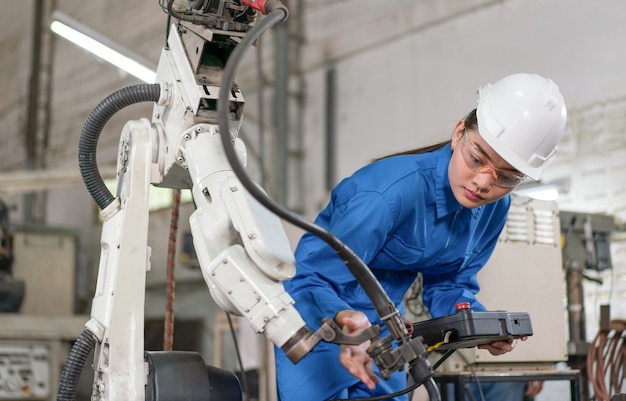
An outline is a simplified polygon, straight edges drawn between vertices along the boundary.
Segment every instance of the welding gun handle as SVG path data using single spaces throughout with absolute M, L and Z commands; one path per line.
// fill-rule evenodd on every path
M 332 319 L 324 318 L 322 325 L 315 334 L 319 336 L 324 342 L 348 345 L 358 345 L 377 337 L 380 332 L 380 325 L 372 325 L 358 334 L 352 335 L 345 334 L 342 330 Z

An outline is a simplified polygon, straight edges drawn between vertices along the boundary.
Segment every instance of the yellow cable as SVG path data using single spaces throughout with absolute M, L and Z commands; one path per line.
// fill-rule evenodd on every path
M 437 343 L 427 348 L 427 352 L 429 352 L 438 348 L 442 345 L 446 343 L 442 341 L 442 342 Z

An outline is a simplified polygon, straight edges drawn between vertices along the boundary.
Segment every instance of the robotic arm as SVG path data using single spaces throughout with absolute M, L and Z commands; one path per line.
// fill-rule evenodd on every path
M 378 339 L 378 327 L 374 326 L 356 337 L 347 336 L 328 318 L 315 334 L 307 328 L 281 283 L 295 274 L 293 255 L 279 219 L 257 195 L 263 191 L 238 171 L 245 162 L 245 146 L 237 136 L 242 120 L 243 96 L 225 68 L 244 40 L 257 11 L 287 16 L 286 8 L 276 1 L 232 0 L 188 1 L 192 11 L 175 11 L 170 0 L 166 10 L 181 21 L 171 26 L 167 47 L 162 52 L 157 71 L 158 84 L 122 90 L 106 98 L 91 114 L 81 136 L 79 159 L 82 174 L 88 189 L 98 204 L 104 219 L 97 286 L 92 305 L 91 317 L 70 356 L 62 376 L 58 400 L 72 400 L 80 371 L 90 348 L 95 346 L 93 400 L 163 400 L 179 391 L 198 395 L 198 399 L 207 399 L 218 394 L 225 399 L 237 399 L 230 376 L 214 371 L 207 375 L 204 364 L 195 357 L 179 353 L 144 353 L 143 336 L 145 275 L 150 269 L 150 249 L 147 245 L 149 185 L 173 188 L 190 188 L 197 208 L 190 219 L 194 243 L 204 278 L 215 301 L 224 311 L 245 317 L 256 332 L 262 334 L 279 347 L 296 363 L 320 341 L 356 344 L 372 339 L 371 354 L 384 375 L 403 368 L 408 361 L 419 368 L 419 381 L 423 382 L 432 376 L 422 340 L 411 338 L 393 305 L 368 269 L 346 246 L 324 231 L 316 233 L 326 237 L 370 295 L 394 338 Z M 118 188 L 115 196 L 109 193 L 98 173 L 95 159 L 97 138 L 105 123 L 120 108 L 139 101 L 155 102 L 151 120 L 128 121 L 123 130 L 118 151 Z M 188 363 L 202 367 L 204 381 L 171 367 Z M 222 377 L 219 383 L 208 383 L 208 377 Z M 399 347 L 391 347 L 395 339 Z
M 222 66 L 204 65 L 199 57 L 192 66 L 188 51 L 194 54 L 197 47 L 214 46 L 227 50 L 237 42 L 215 31 L 188 23 L 172 25 L 168 48 L 163 50 L 157 73 L 160 89 L 151 120 L 130 121 L 126 124 L 120 141 L 118 164 L 118 189 L 113 201 L 101 210 L 104 220 L 101 259 L 96 293 L 92 306 L 91 318 L 86 326 L 96 339 L 94 400 L 143 400 L 146 376 L 143 346 L 143 319 L 145 274 L 150 268 L 150 250 L 147 243 L 149 185 L 191 189 L 197 209 L 190 220 L 196 250 L 204 277 L 214 299 L 225 311 L 245 317 L 256 332 L 262 333 L 296 362 L 322 338 L 313 336 L 293 306 L 293 300 L 284 290 L 281 282 L 293 276 L 295 269 L 289 243 L 278 218 L 256 202 L 239 182 L 225 157 L 215 118 L 219 82 L 213 82 Z M 245 160 L 245 145 L 237 138 L 243 101 L 239 90 L 233 90 L 231 98 L 232 137 L 241 158 Z M 207 36 L 214 42 L 205 42 Z
M 172 26 L 167 48 L 163 51 L 157 72 L 157 80 L 168 83 L 167 99 L 155 105 L 152 126 L 162 127 L 159 151 L 161 162 L 158 169 L 164 173 L 160 185 L 178 188 L 191 187 L 196 208 L 190 220 L 194 243 L 204 277 L 213 297 L 223 310 L 246 317 L 255 331 L 265 334 L 272 342 L 282 348 L 291 337 L 305 338 L 311 335 L 293 305 L 293 299 L 283 290 L 282 282 L 292 277 L 295 272 L 294 261 L 288 240 L 278 217 L 260 205 L 243 187 L 234 173 L 224 153 L 216 118 L 217 114 L 216 106 L 224 60 L 196 56 L 196 49 L 220 50 L 224 54 L 229 54 L 236 41 L 223 32 L 183 22 Z M 246 152 L 244 143 L 237 137 L 242 118 L 243 98 L 236 87 L 230 93 L 229 103 L 231 128 L 229 133 L 240 160 L 245 164 Z

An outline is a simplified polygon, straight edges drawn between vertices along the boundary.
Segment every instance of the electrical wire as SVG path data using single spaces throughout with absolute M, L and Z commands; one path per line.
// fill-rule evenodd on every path
M 622 320 L 612 320 L 609 324 L 609 330 L 600 330 L 590 344 L 587 356 L 587 374 L 589 381 L 592 385 L 596 400 L 601 401 L 609 401 L 611 396 L 622 392 L 623 385 L 626 366 L 626 321 Z
M 242 22 L 236 19 L 246 14 L 245 8 L 242 8 L 242 12 L 228 19 L 228 22 L 224 19 L 211 14 L 207 14 L 196 12 L 193 10 L 179 10 L 174 8 L 174 0 L 167 0 L 166 5 L 163 0 L 159 0 L 160 7 L 168 14 L 173 17 L 182 21 L 190 22 L 194 24 L 201 25 L 211 28 L 215 28 L 227 30 L 233 30 L 243 32 L 247 31 L 249 27 L 247 22 Z
M 394 393 L 377 396 L 362 398 L 354 398 L 340 399 L 328 400 L 331 401 L 379 401 L 386 400 L 406 394 L 412 391 L 423 384 L 421 383 L 417 383 L 400 391 L 394 392 Z
M 423 384 L 424 383 L 416 383 L 400 391 L 385 395 L 372 397 L 362 398 L 354 398 L 342 399 L 330 400 L 333 401 L 378 401 L 385 400 L 400 396 L 411 392 Z M 455 349 L 448 349 L 443 355 L 433 366 L 433 372 L 449 357 L 457 350 Z
M 440 359 L 436 361 L 432 368 L 434 372 L 436 369 L 446 360 L 457 350 L 453 348 L 446 351 Z
M 470 371 L 476 383 L 478 391 L 480 398 L 481 401 L 485 401 L 485 398 L 481 383 L 475 370 L 464 355 L 462 354 L 464 353 L 459 353 L 459 355 Z M 471 401 L 475 401 L 473 396 L 471 392 L 470 392 L 468 388 L 465 388 L 465 390 L 466 394 L 470 397 Z
M 239 366 L 240 366 L 241 378 L 242 388 L 244 395 L 244 401 L 248 401 L 250 396 L 249 393 L 248 384 L 242 359 L 238 344 L 238 342 L 233 322 L 230 313 L 225 313 L 228 322 L 231 335 L 235 349 L 236 354 Z
M 344 262 L 370 299 L 377 313 L 383 320 L 394 337 L 401 342 L 406 338 L 406 330 L 397 310 L 367 265 L 346 245 L 328 231 L 285 208 L 277 204 L 266 195 L 248 176 L 244 168 L 239 161 L 232 144 L 233 139 L 230 133 L 229 122 L 229 98 L 236 69 L 248 48 L 266 31 L 272 26 L 286 18 L 286 10 L 278 8 L 259 21 L 233 50 L 227 61 L 223 71 L 222 82 L 218 98 L 218 122 L 221 139 L 225 153 L 233 171 L 247 191 L 262 205 L 282 219 L 317 236 L 328 244 Z

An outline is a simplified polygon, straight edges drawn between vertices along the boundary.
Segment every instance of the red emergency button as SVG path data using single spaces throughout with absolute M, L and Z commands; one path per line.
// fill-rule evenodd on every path
M 456 311 L 459 311 L 468 309 L 469 311 L 470 307 L 470 302 L 457 302 L 455 306 Z

